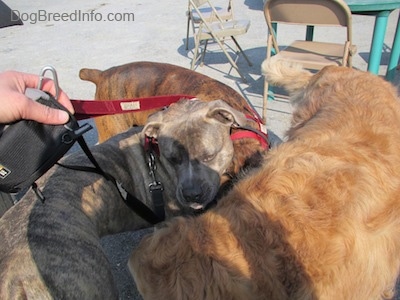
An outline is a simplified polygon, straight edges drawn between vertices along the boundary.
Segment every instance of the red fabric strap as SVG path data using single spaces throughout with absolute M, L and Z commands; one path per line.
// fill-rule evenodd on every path
M 115 100 L 107 100 L 103 101 L 95 100 L 79 100 L 71 99 L 71 101 L 75 111 L 74 115 L 77 120 L 81 120 L 95 117 L 132 112 L 136 112 L 165 107 L 182 99 L 195 99 L 196 96 L 180 94 L 178 95 L 174 95 L 154 96 L 143 98 L 138 98 Z M 266 134 L 261 132 L 257 133 L 252 131 L 244 130 L 235 133 L 230 136 L 232 140 L 244 138 L 252 138 L 257 139 L 264 148 L 269 148 L 265 138 Z M 262 122 L 260 118 L 258 118 L 257 114 L 253 112 L 253 115 L 247 115 L 246 117 L 255 121 L 260 125 Z M 259 136 L 263 133 L 264 137 Z
M 137 112 L 167 106 L 180 100 L 181 99 L 194 99 L 195 97 L 191 95 L 183 95 L 154 96 L 143 98 L 139 98 L 115 100 L 108 100 L 104 101 L 94 100 L 77 100 L 71 99 L 71 101 L 75 111 L 75 119 L 80 120 L 107 115 L 120 114 L 120 113 Z
M 263 148 L 267 150 L 269 146 L 266 140 L 266 136 L 268 135 L 260 131 L 261 132 L 257 133 L 252 131 L 245 130 L 241 130 L 230 135 L 231 140 L 234 140 L 246 138 L 252 138 L 258 140 Z M 262 133 L 264 136 L 265 137 L 260 136 Z

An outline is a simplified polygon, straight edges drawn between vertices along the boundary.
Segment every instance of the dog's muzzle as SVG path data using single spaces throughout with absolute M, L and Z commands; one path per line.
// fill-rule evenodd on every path
M 217 193 L 218 189 L 218 185 L 214 186 L 210 186 L 210 184 L 184 184 L 179 187 L 177 191 L 177 197 L 180 203 L 184 206 L 189 207 L 194 210 L 200 210 L 205 209 L 210 202 L 214 199 Z
M 202 198 L 202 191 L 200 187 L 198 186 L 192 186 L 194 187 L 184 188 L 182 190 L 182 195 L 186 202 L 187 203 L 188 203 L 190 207 L 196 210 L 198 209 L 202 209 L 203 207 L 204 206 L 200 203 Z

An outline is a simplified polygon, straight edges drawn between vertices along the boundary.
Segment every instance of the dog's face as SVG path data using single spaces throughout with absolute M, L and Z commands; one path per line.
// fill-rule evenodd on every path
M 172 105 L 166 110 L 157 113 L 149 117 L 147 124 L 143 130 L 144 134 L 157 139 L 160 151 L 160 158 L 163 163 L 171 165 L 175 171 L 176 189 L 176 198 L 182 206 L 197 210 L 205 208 L 214 198 L 220 186 L 220 178 L 230 164 L 233 156 L 233 147 L 230 138 L 230 127 L 234 124 L 242 124 L 246 121 L 244 115 L 220 100 L 208 102 L 203 102 L 196 100 L 185 100 Z

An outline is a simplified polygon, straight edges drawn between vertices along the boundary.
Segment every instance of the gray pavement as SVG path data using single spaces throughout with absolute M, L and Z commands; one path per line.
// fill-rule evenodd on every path
M 93 99 L 95 88 L 93 84 L 81 81 L 78 76 L 79 70 L 85 67 L 103 69 L 135 61 L 153 61 L 170 63 L 189 68 L 194 44 L 192 37 L 189 42 L 189 51 L 185 51 L 187 1 L 126 0 L 108 1 L 80 1 L 76 0 L 62 1 L 39 0 L 34 2 L 23 0 L 3 1 L 23 18 L 24 25 L 4 28 L 0 29 L 0 71 L 11 69 L 28 72 L 38 73 L 44 65 L 53 65 L 57 70 L 61 87 L 74 99 Z M 246 76 L 248 82 L 243 84 L 235 70 L 232 70 L 225 56 L 214 45 L 208 48 L 217 52 L 207 54 L 205 67 L 197 67 L 196 71 L 210 76 L 227 84 L 242 93 L 260 114 L 261 113 L 263 81 L 259 68 L 265 56 L 267 29 L 262 12 L 263 0 L 250 0 L 240 1 L 234 0 L 235 18 L 251 19 L 251 25 L 249 33 L 237 39 L 254 65 L 250 68 L 242 57 L 237 58 L 239 67 Z M 126 268 L 127 257 L 145 231 L 126 233 L 103 239 L 103 244 L 113 266 L 121 293 L 121 299 L 141 299 L 137 295 Z M 359 51 L 353 61 L 355 68 L 366 70 L 375 17 L 355 15 L 353 19 L 353 37 Z M 283 139 L 290 122 L 291 108 L 284 96 L 268 103 L 267 127 Z M 390 15 L 385 40 L 385 48 L 379 74 L 384 76 L 399 13 L 395 11 Z M 289 30 L 280 26 L 279 31 L 281 44 L 305 33 L 301 29 Z M 126 18 L 131 17 L 131 21 L 95 21 L 101 17 L 105 19 L 110 12 L 115 17 L 121 17 L 124 12 Z M 327 29 L 322 32 L 315 31 L 315 38 L 327 39 L 337 35 L 333 29 Z M 97 143 L 96 132 L 92 131 L 87 138 L 91 144 Z M 55 14 L 69 13 L 69 20 L 62 20 Z M 85 21 L 78 21 L 79 14 L 86 17 Z M 398 85 L 399 77 L 397 73 L 393 84 Z M 225 0 L 213 0 L 217 3 L 225 3 Z

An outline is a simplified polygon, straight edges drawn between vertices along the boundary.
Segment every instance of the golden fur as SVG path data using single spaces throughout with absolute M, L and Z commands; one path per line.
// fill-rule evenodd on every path
M 238 183 L 216 206 L 199 217 L 174 219 L 144 239 L 130 257 L 129 267 L 144 299 L 275 299 L 379 299 L 392 296 L 400 264 L 400 106 L 395 88 L 377 76 L 343 67 L 327 67 L 316 75 L 298 70 L 298 76 L 284 76 L 294 70 L 278 61 L 273 66 L 264 66 L 264 72 L 274 83 L 283 85 L 295 93 L 296 105 L 292 126 L 288 133 L 288 140 L 266 154 L 263 166 Z M 307 86 L 297 85 L 296 79 L 303 81 Z

